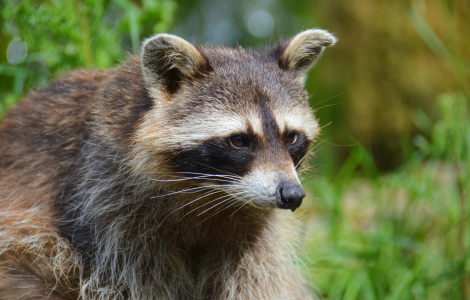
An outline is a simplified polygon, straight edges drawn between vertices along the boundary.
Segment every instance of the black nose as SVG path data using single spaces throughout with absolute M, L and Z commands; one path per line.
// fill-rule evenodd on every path
M 301 205 L 302 201 L 306 194 L 303 188 L 299 185 L 283 185 L 278 189 L 277 202 L 277 207 L 284 209 L 290 209 L 294 211 Z

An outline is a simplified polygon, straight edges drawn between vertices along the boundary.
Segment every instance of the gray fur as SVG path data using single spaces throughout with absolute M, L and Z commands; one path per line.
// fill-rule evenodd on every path
M 303 85 L 305 73 L 325 47 L 334 43 L 336 39 L 325 31 L 310 30 L 263 52 L 222 47 L 198 47 L 172 35 L 160 34 L 145 41 L 140 55 L 112 71 L 77 71 L 35 91 L 12 110 L 0 127 L 0 206 L 4 217 L 0 222 L 0 299 L 35 297 L 39 299 L 188 299 L 312 299 L 306 283 L 296 265 L 297 221 L 291 211 L 274 209 L 279 183 L 284 180 L 300 185 L 297 174 L 305 157 L 295 157 L 285 141 L 286 133 L 298 131 L 306 145 L 312 143 L 319 132 L 318 124 L 308 104 Z M 245 171 L 222 172 L 213 166 L 200 165 L 201 172 L 183 156 L 204 146 L 225 147 L 227 154 L 244 159 L 245 163 L 229 161 Z M 256 147 L 239 151 L 224 144 L 232 135 L 249 134 L 255 138 L 251 141 Z

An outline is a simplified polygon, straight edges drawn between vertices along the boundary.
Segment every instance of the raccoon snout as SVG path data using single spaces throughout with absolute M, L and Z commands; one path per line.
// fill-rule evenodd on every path
M 299 185 L 285 185 L 281 184 L 278 190 L 276 199 L 276 203 L 279 208 L 286 209 L 290 209 L 294 211 L 301 205 L 302 201 L 306 194 L 303 188 Z

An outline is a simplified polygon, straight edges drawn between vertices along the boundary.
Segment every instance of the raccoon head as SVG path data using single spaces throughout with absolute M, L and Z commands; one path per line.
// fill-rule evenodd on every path
M 304 84 L 306 74 L 326 47 L 334 44 L 337 40 L 330 33 L 318 29 L 304 31 L 287 41 L 281 41 L 276 46 L 263 51 L 255 51 L 222 47 L 203 47 L 195 46 L 176 36 L 165 34 L 159 34 L 145 41 L 142 48 L 142 69 L 145 85 L 155 104 L 152 110 L 147 113 L 136 132 L 134 160 L 137 169 L 160 183 L 179 183 L 226 193 L 226 199 L 260 208 L 281 208 L 294 210 L 299 207 L 305 195 L 297 174 L 311 144 L 319 132 L 319 126 L 309 106 Z

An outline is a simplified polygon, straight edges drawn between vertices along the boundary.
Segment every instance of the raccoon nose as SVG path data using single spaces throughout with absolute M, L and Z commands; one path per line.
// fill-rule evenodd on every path
M 303 188 L 299 185 L 281 185 L 278 191 L 277 200 L 277 204 L 278 208 L 286 209 L 290 209 L 294 211 L 301 205 L 302 201 L 306 194 Z

